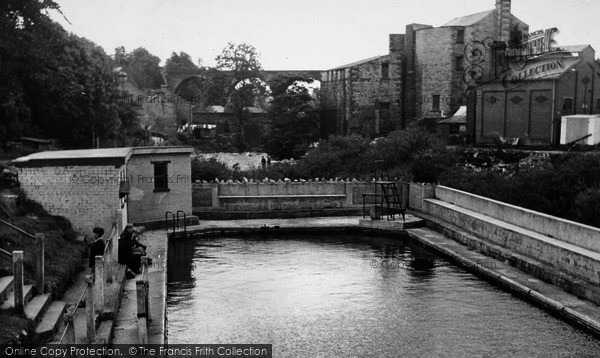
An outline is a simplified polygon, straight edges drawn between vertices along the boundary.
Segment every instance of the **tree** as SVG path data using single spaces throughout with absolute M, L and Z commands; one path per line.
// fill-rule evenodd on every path
M 261 65 L 259 61 L 259 55 L 254 46 L 243 43 L 237 45 L 230 42 L 216 58 L 218 70 L 223 70 L 230 71 L 231 80 L 228 86 L 229 101 L 233 106 L 241 133 L 240 134 L 241 141 L 239 144 L 241 150 L 243 146 L 244 130 L 244 107 L 252 106 L 257 97 L 266 93 L 267 89 L 265 84 L 261 80 Z
M 47 57 L 46 48 L 52 45 L 54 39 L 50 30 L 46 31 L 51 26 L 51 22 L 45 12 L 51 9 L 60 11 L 59 5 L 53 1 L 49 0 L 36 1 L 32 0 L 6 0 L 0 2 L 0 142 L 4 143 L 8 138 L 20 136 L 29 125 L 31 113 L 21 81 L 37 68 L 42 67 Z M 38 37 L 43 33 L 43 37 Z
M 278 159 L 291 158 L 298 158 L 304 155 L 312 143 L 319 141 L 320 127 L 320 117 L 315 100 L 306 85 L 312 83 L 313 79 L 307 76 L 284 76 L 277 77 L 271 81 L 272 100 L 269 112 L 272 122 L 269 138 L 266 145 L 266 149 L 269 154 Z
M 190 55 L 184 52 L 179 52 L 179 54 L 173 52 L 170 58 L 166 60 L 165 69 L 167 73 L 198 73 L 199 69 L 193 62 Z
M 127 53 L 124 47 L 120 45 L 115 51 L 114 60 L 117 65 L 124 68 L 129 78 L 129 80 L 142 90 L 155 89 L 160 87 L 163 82 L 161 71 L 161 67 L 159 66 L 160 58 L 150 53 L 145 49 L 141 47 L 134 50 L 130 53 Z
M 93 135 L 111 138 L 120 128 L 118 107 L 115 102 L 117 82 L 111 58 L 105 54 L 102 48 L 87 40 L 68 33 L 58 24 L 52 21 L 44 11 L 51 9 L 60 10 L 53 1 L 11 0 L 0 3 L 0 130 L 1 140 L 27 135 L 41 136 L 59 139 L 65 146 L 80 147 L 89 146 Z

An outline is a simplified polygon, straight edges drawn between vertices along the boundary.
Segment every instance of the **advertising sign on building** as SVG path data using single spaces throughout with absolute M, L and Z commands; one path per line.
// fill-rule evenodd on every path
M 509 45 L 506 51 L 506 56 L 511 57 L 522 57 L 526 58 L 550 52 L 557 51 L 553 44 L 557 43 L 554 39 L 554 34 L 558 32 L 558 28 L 549 28 L 551 29 L 539 30 L 522 36 L 517 40 L 513 40 Z

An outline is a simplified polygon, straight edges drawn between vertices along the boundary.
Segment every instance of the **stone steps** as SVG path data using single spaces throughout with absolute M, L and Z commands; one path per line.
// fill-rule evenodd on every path
M 8 296 L 8 297 L 0 307 L 2 310 L 14 308 L 14 290 L 12 290 L 12 291 Z M 34 285 L 25 285 L 23 286 L 24 298 L 24 302 L 29 302 L 33 296 L 34 289 Z
M 24 311 L 25 317 L 33 322 L 36 326 L 33 342 L 40 344 L 45 343 L 52 339 L 64 320 L 67 306 L 65 302 L 59 301 L 52 301 L 52 294 L 48 293 L 34 296 L 34 285 L 23 285 L 24 303 L 25 301 Z M 14 281 L 13 276 L 0 277 L 0 310 L 9 310 L 14 308 Z
M 459 206 L 435 199 L 425 199 L 424 203 L 425 211 L 435 217 L 442 218 L 447 222 L 484 238 L 489 241 L 502 247 L 557 267 L 561 267 L 566 272 L 576 276 L 596 285 L 600 284 L 600 253 L 596 252 L 523 228 Z
M 40 322 L 36 328 L 35 333 L 36 341 L 40 343 L 46 342 L 52 339 L 56 333 L 63 320 L 67 305 L 66 302 L 58 301 L 53 301 L 48 307 Z
M 13 276 L 6 276 L 0 278 L 0 303 L 4 303 L 8 298 L 10 294 L 13 290 Z
M 37 324 L 41 321 L 42 317 L 52 301 L 50 292 L 46 294 L 38 295 L 34 297 L 28 302 L 25 305 L 24 309 L 26 318 L 31 320 Z

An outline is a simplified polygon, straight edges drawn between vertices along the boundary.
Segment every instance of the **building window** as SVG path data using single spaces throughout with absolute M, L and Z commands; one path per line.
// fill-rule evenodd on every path
M 168 185 L 169 181 L 168 174 L 168 165 L 170 161 L 158 161 L 156 162 L 151 162 L 154 166 L 154 192 L 160 192 L 169 191 Z
M 381 66 L 381 78 L 384 79 L 389 79 L 389 63 L 382 63 Z
M 439 111 L 440 109 L 440 95 L 433 95 L 432 100 L 432 110 L 435 111 Z
M 573 98 L 563 98 L 563 112 L 572 113 L 573 111 Z
M 456 44 L 464 44 L 464 40 L 465 30 L 463 29 L 458 29 L 457 32 Z
M 458 71 L 462 71 L 463 69 L 463 64 L 464 56 L 460 55 L 455 57 L 455 70 Z

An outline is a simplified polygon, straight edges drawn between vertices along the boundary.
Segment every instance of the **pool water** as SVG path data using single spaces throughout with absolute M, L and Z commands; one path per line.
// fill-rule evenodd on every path
M 204 344 L 226 344 L 230 343 L 273 344 L 273 357 L 600 357 L 600 341 L 539 309 L 505 292 L 401 237 L 394 238 L 348 235 L 330 235 L 314 236 L 299 235 L 278 237 L 221 237 L 169 244 L 168 291 L 167 306 L 169 343 Z

